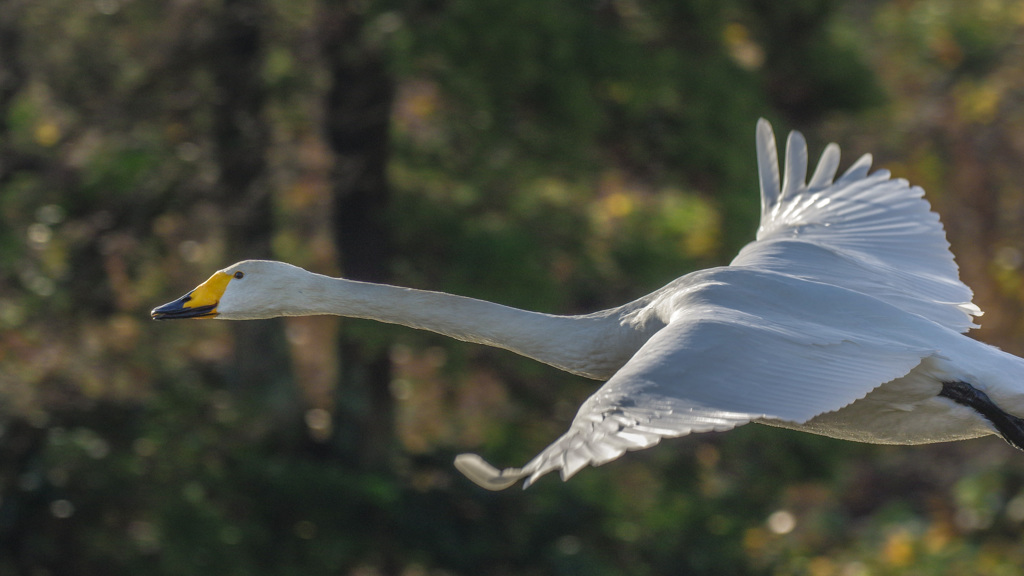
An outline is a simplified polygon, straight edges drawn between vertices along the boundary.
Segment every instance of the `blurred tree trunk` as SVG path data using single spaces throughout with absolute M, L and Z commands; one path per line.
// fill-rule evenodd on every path
M 43 159 L 19 151 L 11 144 L 9 120 L 9 112 L 14 99 L 21 91 L 28 79 L 28 73 L 20 56 L 22 40 L 22 32 L 20 28 L 20 20 L 26 3 L 21 2 L 0 3 L 0 185 L 4 184 L 17 171 L 23 169 L 41 170 L 44 165 Z
M 6 495 L 0 503 L 0 514 L 7 519 L 0 523 L 0 555 L 23 562 L 26 535 L 29 531 L 28 515 L 10 512 L 30 507 L 23 490 L 17 490 L 18 481 L 38 455 L 45 440 L 46 430 L 42 427 L 30 426 L 26 420 L 5 418 L 0 424 L 4 429 L 4 442 L 0 444 L 0 494 Z M 21 32 L 18 26 L 21 4 L 12 2 L 6 5 L 0 4 L 0 185 L 4 184 L 16 170 L 12 165 L 8 117 L 11 104 L 26 80 L 26 75 L 20 59 Z M 31 566 L 18 566 L 28 572 Z
M 262 31 L 267 26 L 269 10 L 263 2 L 247 0 L 225 0 L 215 26 L 209 61 L 217 88 L 214 106 L 213 132 L 220 175 L 219 199 L 225 219 L 228 264 L 237 260 L 270 258 L 273 232 L 273 206 L 267 176 L 266 154 L 270 139 L 268 125 L 264 117 L 266 92 L 262 76 L 264 50 Z M 288 394 L 289 387 L 281 384 L 289 380 L 288 359 L 280 320 L 234 323 L 235 355 L 232 373 L 233 384 L 250 392 L 258 392 L 260 403 L 270 403 L 269 394 Z M 289 400 L 272 402 L 276 412 L 283 417 L 289 417 L 295 407 Z
M 331 177 L 334 200 L 333 218 L 341 270 L 348 279 L 381 282 L 387 280 L 390 241 L 384 215 L 389 196 L 385 171 L 388 155 L 388 131 L 394 83 L 387 71 L 381 54 L 362 41 L 361 17 L 353 11 L 351 2 L 327 2 L 324 6 L 321 31 L 323 56 L 331 77 L 331 85 L 325 100 L 325 128 L 327 141 L 335 156 Z M 343 328 L 340 346 L 341 362 L 340 411 L 351 429 L 338 431 L 357 443 L 351 454 L 365 470 L 382 471 L 387 470 L 393 441 L 393 405 L 389 391 L 390 364 L 386 350 L 375 349 L 346 334 Z
M 26 81 L 27 74 L 19 56 L 19 49 L 21 42 L 21 31 L 19 27 L 19 20 L 22 3 L 12 2 L 8 4 L 0 6 L 0 142 L 7 142 L 7 136 L 9 131 L 8 118 L 8 112 L 12 101 Z M 0 166 L 0 174 L 2 174 L 3 166 Z
M 325 2 L 321 22 L 321 50 L 332 81 L 325 99 L 325 136 L 335 157 L 331 175 L 334 202 L 333 223 L 342 273 L 349 279 L 380 282 L 387 280 L 390 254 L 390 235 L 384 218 L 389 196 L 386 172 L 389 149 L 389 123 L 395 83 L 386 69 L 383 55 L 363 41 L 361 15 L 355 13 L 351 2 Z M 340 381 L 338 386 L 336 439 L 344 457 L 351 459 L 362 472 L 387 474 L 390 470 L 394 446 L 394 408 L 390 390 L 391 370 L 387 349 L 367 343 L 349 332 L 347 321 L 339 336 Z M 377 509 L 367 523 L 372 528 L 376 560 L 385 574 L 398 573 L 390 543 L 389 517 L 385 511 Z

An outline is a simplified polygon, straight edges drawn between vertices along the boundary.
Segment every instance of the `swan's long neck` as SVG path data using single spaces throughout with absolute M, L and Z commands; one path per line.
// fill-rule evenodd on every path
M 579 375 L 597 379 L 607 379 L 631 357 L 653 332 L 625 322 L 623 308 L 582 316 L 559 316 L 521 310 L 485 301 L 442 293 L 346 280 L 311 274 L 309 282 L 282 311 L 282 315 L 327 314 L 370 319 L 432 331 L 461 340 L 503 348 Z

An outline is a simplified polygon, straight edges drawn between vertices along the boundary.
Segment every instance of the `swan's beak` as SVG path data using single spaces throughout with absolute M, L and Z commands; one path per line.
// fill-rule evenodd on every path
M 162 320 L 192 318 L 215 318 L 218 314 L 216 309 L 223 294 L 232 277 L 224 272 L 217 272 L 205 282 L 179 299 L 156 308 L 151 311 L 151 317 L 155 320 Z

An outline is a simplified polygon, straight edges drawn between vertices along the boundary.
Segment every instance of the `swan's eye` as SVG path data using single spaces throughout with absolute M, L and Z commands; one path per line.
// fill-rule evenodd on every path
M 236 279 L 241 279 L 244 277 L 244 273 L 241 271 L 236 271 L 233 276 Z

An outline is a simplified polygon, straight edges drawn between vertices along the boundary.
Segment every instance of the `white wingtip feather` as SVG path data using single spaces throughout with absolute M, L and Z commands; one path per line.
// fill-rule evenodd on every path
M 840 161 L 840 148 L 836 143 L 831 143 L 827 145 L 822 154 L 815 171 L 808 185 L 809 188 L 823 188 L 832 184 L 838 169 Z
M 840 180 L 856 180 L 861 179 L 867 176 L 872 164 L 873 160 L 872 154 L 868 153 L 862 156 L 852 165 L 848 169 L 840 178 Z
M 526 476 L 520 469 L 510 468 L 499 470 L 475 454 L 467 453 L 456 456 L 454 466 L 469 479 L 479 486 L 492 491 L 504 490 Z
M 767 214 L 774 205 L 778 203 L 781 189 L 778 156 L 774 133 L 770 123 L 765 118 L 760 118 L 757 123 L 756 134 L 756 147 L 762 205 L 762 214 Z
M 798 193 L 801 188 L 805 186 L 808 162 L 808 154 L 806 140 L 799 131 L 791 131 L 787 138 L 785 167 L 782 188 L 782 198 L 787 198 Z

